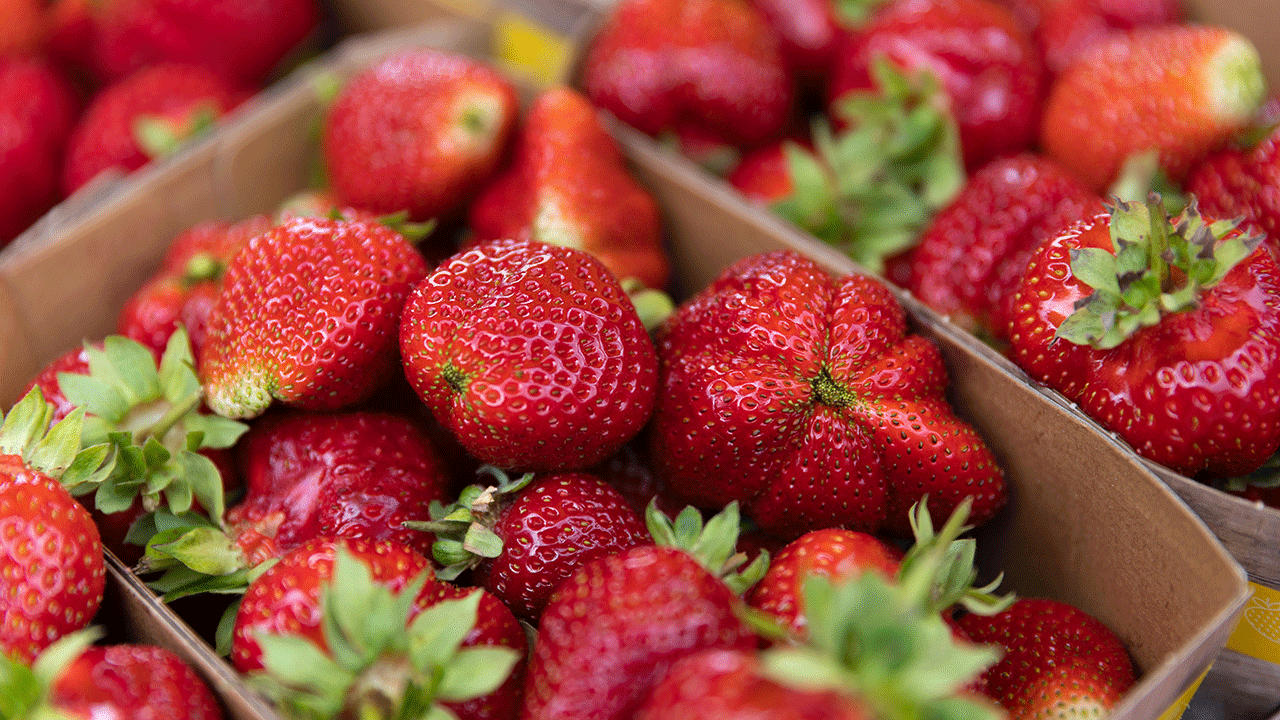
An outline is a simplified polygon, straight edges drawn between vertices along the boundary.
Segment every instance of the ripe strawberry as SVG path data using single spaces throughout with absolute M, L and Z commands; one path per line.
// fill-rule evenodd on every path
M 475 458 L 504 469 L 551 470 L 586 468 L 616 451 L 642 428 L 652 409 L 657 376 L 655 349 L 630 300 L 607 268 L 585 251 L 526 240 L 493 241 L 454 255 L 416 286 L 405 306 L 399 342 L 406 376 L 437 420 L 448 429 Z
M 1196 197 L 1203 213 L 1222 218 L 1240 218 L 1273 240 L 1280 237 L 1280 195 L 1276 191 L 1280 181 L 1280 97 L 1268 101 L 1260 111 L 1253 134 L 1259 137 L 1245 138 L 1242 145 L 1233 145 L 1211 154 L 1191 169 L 1184 185 L 1185 191 Z
M 909 256 L 910 275 L 906 285 L 921 301 L 992 343 L 1005 343 L 1013 310 L 1013 297 L 1029 259 L 1039 245 L 1077 221 L 1103 211 L 1102 199 L 1082 186 L 1075 178 L 1051 161 L 1038 155 L 1023 154 L 994 160 L 972 176 L 958 196 L 932 220 Z
M 26 663 L 60 637 L 88 625 L 102 601 L 105 585 L 105 564 L 100 536 L 88 513 L 59 482 L 74 484 L 98 480 L 112 468 L 108 448 L 99 446 L 80 452 L 81 413 L 76 411 L 50 428 L 53 407 L 45 402 L 39 390 L 32 390 L 10 409 L 0 427 L 0 526 L 6 528 L 0 540 L 0 566 L 4 566 L 4 592 L 0 594 L 0 653 Z
M 1005 652 L 999 662 L 986 671 L 986 694 L 1008 711 L 1011 720 L 1103 714 L 1117 703 L 1134 682 L 1134 670 L 1123 642 L 1101 622 L 1075 607 L 1059 601 L 1040 598 L 1021 598 L 1005 611 L 992 616 L 966 615 L 958 621 L 975 642 L 997 644 Z
M 593 559 L 652 541 L 640 516 L 617 490 L 593 474 L 570 472 L 512 478 L 490 466 L 487 470 L 495 484 L 468 486 L 452 506 L 432 509 L 432 522 L 408 525 L 435 533 L 434 558 L 444 566 L 437 576 L 452 581 L 465 571 L 474 568 L 471 583 L 493 594 L 521 618 L 535 623 L 552 591 L 583 564 Z
M 223 275 L 232 257 L 249 239 L 268 230 L 272 223 L 261 214 L 236 223 L 213 221 L 197 224 L 175 237 L 164 257 L 160 270 L 126 302 L 117 319 L 117 333 L 136 340 L 158 352 L 162 352 L 172 334 L 180 324 L 185 328 L 196 356 L 201 355 L 209 314 L 221 292 Z
M 593 103 L 615 115 L 620 120 L 652 136 L 670 134 L 698 145 L 745 151 L 781 137 L 792 117 L 796 90 L 780 52 L 778 37 L 755 9 L 744 0 L 625 0 L 615 4 L 587 49 L 583 61 L 582 84 Z
M 459 588 L 433 579 L 427 559 L 397 542 L 344 539 L 317 539 L 294 549 L 254 581 L 241 602 L 235 620 L 231 659 L 241 672 L 250 673 L 249 682 L 280 704 L 287 714 L 305 706 L 322 717 L 370 717 L 373 710 L 391 717 L 420 716 L 438 701 L 463 720 L 515 718 L 523 674 L 526 641 L 523 630 L 507 608 L 483 590 Z M 415 709 L 410 716 L 400 708 Z
M 49 33 L 49 20 L 46 9 L 46 3 L 36 0 L 4 0 L 0 5 L 0 27 L 4 27 L 5 31 L 0 39 L 0 56 L 7 58 L 16 58 L 36 55 L 42 50 Z
M 1192 165 L 1223 144 L 1250 119 L 1262 101 L 1265 87 L 1258 50 L 1244 37 L 1221 27 L 1197 25 L 1173 25 L 1137 29 L 1097 43 L 1058 75 L 1045 102 L 1040 138 L 1044 151 L 1097 192 L 1109 186 L 1130 156 L 1151 151 L 1158 152 L 1160 169 L 1176 184 Z
M 79 102 L 67 80 L 49 64 L 40 59 L 0 58 L 0 246 L 5 245 L 24 231 L 61 198 L 60 174 L 65 144 L 73 128 L 79 109 Z
M 1012 357 L 1034 379 L 1058 391 L 1127 442 L 1140 455 L 1189 476 L 1226 477 L 1245 474 L 1262 464 L 1280 445 L 1280 311 L 1272 298 L 1280 289 L 1280 267 L 1270 252 L 1256 247 L 1263 239 L 1198 211 L 1194 202 L 1175 220 L 1168 217 L 1157 197 L 1147 204 L 1119 203 L 1110 213 L 1072 227 L 1041 247 L 1030 263 L 1015 298 L 1015 315 L 1011 332 Z
M 166 64 L 145 68 L 100 91 L 89 104 L 68 140 L 67 153 L 62 175 L 62 189 L 68 196 L 103 172 L 113 170 L 126 174 L 142 167 L 152 160 L 176 151 L 182 143 L 208 130 L 217 119 L 232 111 L 246 97 L 241 91 L 207 70 L 189 65 Z
M 674 313 L 658 335 L 662 381 L 651 427 L 651 458 L 673 496 L 701 507 L 718 507 L 730 500 L 742 501 L 745 513 L 765 530 L 790 540 L 812 529 L 838 526 L 870 532 L 885 530 L 909 537 L 908 509 L 927 494 L 932 512 L 948 514 L 967 496 L 975 496 L 973 519 L 978 525 L 993 516 L 1006 500 L 1004 476 L 990 451 L 971 426 L 958 419 L 944 398 L 948 377 L 937 347 L 924 337 L 906 334 L 905 312 L 885 285 L 861 274 L 835 278 L 811 260 L 789 251 L 778 251 L 742 259 Z
M 849 17 L 848 10 L 855 4 L 833 2 L 829 0 L 750 0 L 751 5 L 756 9 L 779 38 L 781 52 L 788 71 L 802 91 L 821 91 L 830 75 L 845 25 L 855 18 Z
M 732 555 L 739 525 L 736 504 L 703 525 L 699 514 L 690 507 L 674 523 L 655 510 L 648 517 L 657 545 L 643 545 L 587 562 L 554 591 L 541 617 L 526 682 L 524 701 L 520 716 L 524 720 L 548 720 L 555 718 L 586 720 L 629 718 L 674 661 L 700 650 L 712 648 L 753 649 L 759 640 L 751 629 L 736 613 L 741 592 L 761 576 L 767 557 L 723 581 L 720 576 L 735 569 Z M 697 556 L 683 548 L 699 548 Z
M 417 48 L 389 56 L 347 81 L 330 107 L 324 123 L 322 149 L 332 191 L 341 203 L 379 213 L 407 211 L 413 220 L 446 219 L 457 215 L 496 169 L 516 121 L 518 108 L 514 86 L 492 67 L 462 54 Z
M 229 418 L 259 416 L 275 399 L 301 409 L 326 410 L 346 407 L 367 397 L 389 378 L 396 368 L 396 340 L 401 310 L 411 287 L 428 273 L 427 263 L 401 234 L 377 222 L 295 218 L 249 240 L 231 261 L 223 279 L 223 291 L 209 316 L 205 345 L 198 362 L 210 409 Z
M 990 0 L 895 0 L 879 10 L 868 23 L 851 32 L 840 49 L 828 89 L 828 108 L 831 115 L 839 118 L 841 98 L 851 90 L 876 90 L 875 65 L 887 60 L 909 76 L 923 70 L 933 73 L 944 91 L 945 105 L 956 121 L 966 168 L 976 169 L 999 155 L 1019 152 L 1030 148 L 1036 138 L 1046 77 L 1040 56 L 1032 42 L 1010 11 Z M 849 117 L 844 119 L 856 125 L 859 118 Z
M 221 720 L 221 708 L 213 693 L 196 672 L 171 651 L 155 645 L 135 644 L 91 645 L 98 632 L 92 628 L 66 636 L 49 648 L 29 667 L 0 655 L 0 693 L 7 698 L 6 717 L 21 718 L 54 717 L 87 720 L 95 718 L 188 718 L 192 720 Z
M 557 87 L 540 94 L 529 109 L 518 134 L 513 163 L 485 188 L 470 209 L 471 244 L 506 238 L 528 239 L 586 250 L 601 260 L 619 280 L 636 279 L 649 288 L 664 288 L 670 275 L 657 202 L 632 176 L 615 141 L 607 132 L 589 101 L 573 89 Z
M 240 0 L 107 0 L 91 3 L 93 21 L 91 54 L 97 74 L 107 80 L 119 79 L 143 67 L 170 62 L 198 65 L 244 87 L 255 87 L 265 81 L 270 73 L 316 29 L 320 20 L 320 4 L 314 0 L 276 0 L 272 2 L 245 2 Z
M 1033 35 L 1043 50 L 1047 68 L 1056 75 L 1082 55 L 1094 43 L 1139 27 L 1169 25 L 1182 22 L 1182 12 L 1177 0 L 1044 0 L 1043 13 Z

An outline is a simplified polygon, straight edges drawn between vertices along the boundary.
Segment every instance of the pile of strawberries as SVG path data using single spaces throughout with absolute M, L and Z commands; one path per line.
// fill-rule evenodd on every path
M 999 579 L 978 587 L 970 529 L 995 517 L 1008 500 L 1004 473 L 981 437 L 947 405 L 948 373 L 935 344 L 909 332 L 906 314 L 887 287 L 869 276 L 834 277 L 799 253 L 777 252 L 746 258 L 677 306 L 662 295 L 669 273 L 656 201 L 633 177 L 586 96 L 567 87 L 545 89 L 521 112 L 512 82 L 475 58 L 431 50 L 407 50 L 385 58 L 346 81 L 325 112 L 319 143 L 328 187 L 300 194 L 269 215 L 196 225 L 174 240 L 159 269 L 120 313 L 118 333 L 70 350 L 32 379 L 25 403 L 42 409 L 32 428 L 64 419 L 56 436 L 95 460 L 70 463 L 60 487 L 91 509 L 102 542 L 131 563 L 167 601 L 211 595 L 232 599 L 213 638 L 241 673 L 288 717 L 582 718 L 1031 716 L 1047 708 L 1110 708 L 1135 681 L 1122 641 L 1089 615 L 1057 601 L 996 596 Z M 0 597 L 6 651 L 31 635 L 10 634 L 8 617 L 24 611 L 41 644 L 66 631 L 59 596 L 17 607 Z M 6 506 L 0 522 L 22 534 L 57 522 L 31 503 Z M 26 545 L 0 544 L 5 564 L 27 565 Z M 82 575 L 64 562 L 68 584 Z
M 1280 336 L 1275 234 L 1280 216 L 1279 104 L 1268 97 L 1258 52 L 1244 36 L 1225 28 L 1190 22 L 1170 0 L 891 0 L 853 4 L 818 0 L 622 0 L 610 13 L 584 55 L 580 82 L 595 104 L 722 174 L 748 200 L 765 205 L 900 286 L 1011 358 L 1034 380 L 1058 391 L 1146 457 L 1175 471 L 1226 488 L 1247 481 L 1275 485 L 1274 457 L 1280 445 Z
M 57 203 L 104 173 L 126 174 L 180 147 L 257 92 L 299 46 L 319 32 L 320 4 L 312 0 L 248 3 L 231 0 L 55 0 L 11 0 L 3 5 L 4 33 L 0 48 L 0 246 L 9 243 Z

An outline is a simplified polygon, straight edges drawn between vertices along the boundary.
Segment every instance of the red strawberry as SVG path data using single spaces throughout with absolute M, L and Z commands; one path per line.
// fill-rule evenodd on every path
M 426 261 L 402 235 L 378 222 L 295 218 L 251 239 L 232 260 L 223 279 L 223 291 L 210 314 L 205 345 L 198 362 L 210 409 L 228 417 L 251 417 L 262 413 L 274 400 L 303 409 L 328 410 L 349 406 L 369 396 L 393 374 L 396 364 L 396 340 L 401 310 L 411 287 L 428 272 Z
M 829 77 L 844 29 L 844 24 L 849 18 L 843 13 L 854 3 L 840 3 L 829 0 L 749 0 L 755 8 L 779 37 L 780 49 L 789 72 L 802 90 L 820 91 Z
M 697 140 L 696 145 L 747 150 L 780 137 L 791 119 L 796 90 L 782 58 L 778 38 L 759 13 L 744 0 L 625 0 L 615 4 L 585 53 L 581 82 L 592 102 L 649 135 L 672 134 Z
M 144 166 L 151 160 L 176 150 L 180 143 L 208 129 L 217 119 L 233 110 L 243 98 L 242 93 L 213 73 L 191 65 L 165 64 L 143 69 L 100 91 L 87 108 L 68 141 L 67 155 L 62 177 L 62 190 L 69 195 L 104 171 L 115 170 L 126 174 Z
M 869 534 L 835 528 L 810 531 L 784 546 L 773 558 L 765 575 L 750 591 L 747 600 L 751 606 L 769 613 L 797 635 L 803 635 L 809 623 L 801 611 L 804 583 L 811 576 L 817 575 L 843 581 L 865 571 L 876 571 L 888 578 L 895 578 L 903 554 L 900 550 Z
M 39 59 L 0 58 L 0 246 L 6 244 L 24 231 L 61 198 L 60 173 L 64 149 L 79 110 L 79 102 L 68 82 L 51 66 Z
M 192 720 L 221 720 L 222 714 L 217 698 L 197 673 L 174 653 L 159 646 L 138 644 L 90 645 L 98 634 L 96 627 L 65 637 L 43 652 L 31 668 L 0 655 L 0 691 L 11 704 L 6 705 L 7 716 L 18 718 L 53 717 L 83 720 L 99 718 L 188 718 Z
M 138 341 L 159 353 L 163 350 L 179 323 L 186 329 L 196 356 L 201 354 L 209 315 L 221 291 L 223 274 L 232 257 L 249 239 L 269 229 L 272 223 L 264 216 L 255 216 L 237 223 L 211 221 L 193 226 L 174 239 L 162 261 L 161 269 L 125 303 L 117 319 L 117 333 Z
M 244 87 L 258 86 L 316 28 L 320 20 L 320 3 L 313 0 L 108 0 L 92 3 L 93 21 L 91 53 L 98 75 L 109 80 L 118 79 L 143 67 L 169 62 L 198 65 Z
M 958 623 L 976 642 L 997 644 L 1005 653 L 998 663 L 985 672 L 986 694 L 1009 712 L 1011 720 L 1104 713 L 1118 702 L 1134 681 L 1134 670 L 1125 647 L 1119 638 L 1101 622 L 1069 604 L 1049 599 L 1023 597 L 1005 611 L 992 616 L 966 615 Z
M 506 238 L 528 239 L 586 250 L 601 260 L 619 280 L 636 279 L 649 288 L 664 288 L 670 273 L 657 201 L 631 176 L 616 142 L 607 132 L 589 101 L 571 88 L 557 87 L 540 94 L 528 111 L 517 139 L 513 164 L 488 185 L 470 209 L 471 244 Z
M 1038 51 L 1010 11 L 990 0 L 895 0 L 878 11 L 866 25 L 850 32 L 839 53 L 828 90 L 829 113 L 841 117 L 840 99 L 851 90 L 885 90 L 874 74 L 876 64 L 888 61 L 910 76 L 923 70 L 933 74 L 944 91 L 946 105 L 957 123 L 965 165 L 972 170 L 998 156 L 1027 150 L 1036 139 L 1046 78 Z M 841 118 L 856 125 L 860 120 L 854 116 Z
M 105 445 L 80 452 L 81 413 L 75 412 L 49 429 L 53 409 L 38 390 L 30 391 L 8 411 L 0 428 L 0 525 L 6 529 L 0 537 L 0 566 L 4 566 L 4 592 L 0 594 L 0 653 L 26 663 L 61 636 L 89 625 L 103 599 L 106 572 L 101 538 L 88 513 L 60 483 L 72 485 L 99 479 L 112 468 Z
M 1043 14 L 1034 34 L 1044 53 L 1046 64 L 1051 73 L 1057 74 L 1085 52 L 1093 43 L 1138 27 L 1172 24 L 1182 22 L 1182 13 L 1177 0 L 1047 0 L 1044 4 Z
M 1012 357 L 1032 378 L 1056 390 L 1129 443 L 1138 454 L 1183 474 L 1228 477 L 1247 473 L 1261 464 L 1280 447 L 1280 314 L 1273 297 L 1280 291 L 1280 267 L 1271 252 L 1257 246 L 1263 238 L 1244 234 L 1231 223 L 1198 212 L 1193 202 L 1176 220 L 1168 217 L 1158 199 L 1147 204 L 1121 203 L 1108 214 L 1080 223 L 1042 246 L 1029 265 L 1015 299 L 1015 315 L 1011 332 Z
M 343 204 L 380 213 L 407 211 L 414 220 L 444 219 L 456 216 L 497 168 L 519 111 L 514 86 L 492 67 L 462 54 L 417 48 L 387 57 L 345 83 L 325 118 L 322 144 L 325 164 L 334 195 Z
M 427 559 L 399 543 L 341 539 L 317 539 L 294 549 L 250 584 L 236 614 L 231 658 L 237 668 L 286 710 L 304 705 L 324 717 L 367 717 L 375 709 L 397 717 L 396 709 L 407 703 L 421 711 L 438 700 L 464 720 L 511 719 L 518 707 L 526 642 L 523 630 L 505 606 L 483 590 L 459 588 L 433 579 Z M 299 658 L 324 658 L 324 674 L 309 677 L 297 666 Z
M 652 515 L 651 528 L 660 545 L 644 545 L 588 562 L 556 589 L 541 616 L 526 683 L 522 720 L 576 719 L 581 720 L 630 718 L 654 685 L 677 659 L 708 648 L 753 649 L 759 640 L 734 609 L 741 603 L 738 594 L 762 574 L 765 558 L 731 579 L 734 589 L 718 576 L 734 567 L 730 561 L 738 529 L 736 505 L 705 525 L 691 507 L 673 525 L 665 516 Z M 696 546 L 701 547 L 698 557 L 681 548 Z
M 578 471 L 512 478 L 493 468 L 487 468 L 496 485 L 474 485 L 464 489 L 458 502 L 431 514 L 434 522 L 409 524 L 435 533 L 434 558 L 445 566 L 437 576 L 451 581 L 464 571 L 473 568 L 472 583 L 490 592 L 523 619 L 536 622 L 551 592 L 582 565 L 602 555 L 615 553 L 652 541 L 640 516 L 617 490 L 596 476 Z
M 1173 182 L 1179 182 L 1192 165 L 1223 144 L 1247 123 L 1262 102 L 1265 85 L 1258 52 L 1244 36 L 1220 27 L 1197 25 L 1171 25 L 1137 29 L 1096 43 L 1058 75 L 1045 102 L 1040 138 L 1044 151 L 1097 192 L 1109 186 L 1130 157 L 1145 152 L 1158 152 L 1160 167 Z
M 1004 475 L 975 429 L 957 418 L 943 396 L 948 379 L 938 348 L 924 337 L 906 334 L 905 312 L 886 286 L 862 274 L 834 278 L 813 261 L 787 250 L 744 258 L 678 310 L 658 335 L 663 378 L 652 423 L 651 459 L 673 495 L 699 506 L 716 507 L 736 498 L 759 527 L 782 537 L 794 538 L 812 529 L 839 526 L 866 531 L 889 530 L 909 537 L 908 509 L 927 493 L 933 512 L 948 514 L 967 496 L 975 496 L 974 523 L 985 522 L 1006 502 Z
M 657 378 L 656 358 L 651 340 L 623 289 L 605 266 L 585 251 L 526 240 L 492 241 L 451 257 L 417 286 L 406 303 L 399 341 L 406 376 L 438 421 L 478 460 L 498 467 L 537 470 L 585 468 L 609 456 L 639 431 L 650 415 Z
M 1192 168 L 1184 184 L 1185 191 L 1196 197 L 1203 212 L 1220 218 L 1240 218 L 1266 234 L 1274 243 L 1280 236 L 1280 158 L 1280 98 L 1273 98 L 1263 105 L 1256 123 L 1259 137 L 1246 139 L 1243 146 L 1232 146 L 1213 153 Z
M 1050 160 L 1032 154 L 997 159 L 976 172 L 953 202 L 934 217 L 910 255 L 908 288 L 921 300 L 956 323 L 997 344 L 1006 341 L 1013 308 L 1013 297 L 1027 263 L 1038 246 L 1073 223 L 1103 211 L 1102 200 Z

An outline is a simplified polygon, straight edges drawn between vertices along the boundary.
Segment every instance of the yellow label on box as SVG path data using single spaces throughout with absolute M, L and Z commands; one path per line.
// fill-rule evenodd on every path
M 1250 582 L 1253 593 L 1235 629 L 1228 639 L 1226 647 L 1231 650 L 1270 662 L 1280 664 L 1280 591 Z
M 1199 687 L 1201 683 L 1207 675 L 1212 666 L 1210 662 L 1210 666 L 1193 682 L 1189 686 L 1184 692 L 1165 712 L 1160 715 L 1158 720 L 1179 720 L 1185 711 Z
M 495 57 L 505 65 L 517 69 L 543 86 L 560 80 L 571 56 L 571 46 L 565 38 L 517 13 L 505 11 L 495 22 Z

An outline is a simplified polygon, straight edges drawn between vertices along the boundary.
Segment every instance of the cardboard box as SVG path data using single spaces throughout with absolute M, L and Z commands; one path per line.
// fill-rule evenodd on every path
M 1006 589 L 1070 601 L 1109 624 L 1127 644 L 1142 676 L 1112 715 L 1119 719 L 1176 717 L 1227 638 L 1249 596 L 1243 573 L 1203 524 L 1155 476 L 1120 445 L 970 346 L 970 339 L 906 299 L 916 329 L 939 343 L 953 377 L 953 400 L 960 413 L 981 431 L 1006 469 L 1012 493 L 1011 506 L 979 535 L 984 573 L 1006 572 Z M 315 141 L 308 131 L 322 109 L 310 86 L 320 72 L 347 74 L 389 50 L 415 43 L 451 48 L 486 57 L 493 54 L 503 31 L 496 19 L 443 12 L 430 26 L 347 41 L 315 66 L 305 68 L 272 89 L 250 110 L 205 141 L 196 152 L 63 226 L 54 238 L 0 259 L 0 400 L 12 401 L 33 373 L 68 348 L 111 332 L 118 308 L 154 267 L 171 238 L 194 223 L 215 218 L 236 219 L 271 209 L 308 181 Z M 835 271 L 851 271 L 853 264 L 757 211 L 737 205 L 719 184 L 625 128 L 615 128 L 638 173 L 662 203 L 682 287 L 699 288 L 732 261 L 749 254 L 784 247 L 805 249 Z M 222 694 L 233 717 L 239 720 L 273 719 L 275 714 L 246 689 L 192 628 L 193 618 L 179 618 L 119 567 L 133 623 L 193 661 Z

